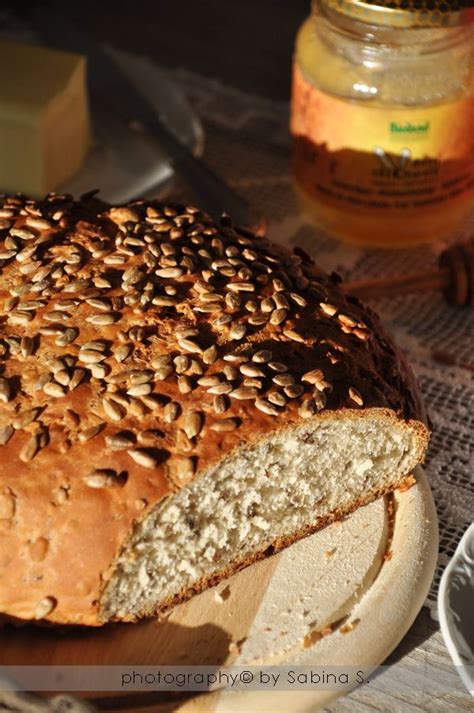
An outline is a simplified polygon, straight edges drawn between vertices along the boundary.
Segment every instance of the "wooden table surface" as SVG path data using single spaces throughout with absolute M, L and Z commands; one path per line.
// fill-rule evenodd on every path
M 147 55 L 163 66 L 172 68 L 181 67 L 251 93 L 276 100 L 287 100 L 289 96 L 291 59 L 296 30 L 309 11 L 310 0 L 202 0 L 198 2 L 171 0 L 141 0 L 137 2 L 122 2 L 118 0 L 83 0 L 73 3 L 64 3 L 62 10 L 97 39 L 127 50 Z M 368 687 L 358 690 L 326 709 L 332 713 L 358 713 L 420 711 L 443 713 L 472 710 L 472 699 L 459 682 L 459 689 L 444 694 L 422 691 L 389 696 L 370 691 Z M 401 661 L 405 664 L 447 662 L 449 658 L 437 626 L 431 619 L 427 609 L 423 609 L 404 640 L 390 657 L 387 663 Z

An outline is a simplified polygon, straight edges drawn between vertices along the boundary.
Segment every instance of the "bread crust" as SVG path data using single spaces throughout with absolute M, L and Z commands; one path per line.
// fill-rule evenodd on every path
M 91 196 L 75 203 L 69 196 L 50 196 L 41 202 L 5 196 L 0 199 L 1 318 L 0 453 L 0 612 L 23 620 L 40 619 L 63 624 L 101 625 L 100 597 L 119 554 L 135 526 L 155 505 L 239 447 L 308 418 L 320 419 L 335 412 L 362 416 L 378 408 L 416 430 L 420 461 L 428 440 L 419 398 L 407 365 L 372 313 L 338 287 L 337 278 L 324 275 L 302 251 L 291 252 L 233 226 L 225 218 L 219 226 L 194 208 L 143 201 L 112 209 Z

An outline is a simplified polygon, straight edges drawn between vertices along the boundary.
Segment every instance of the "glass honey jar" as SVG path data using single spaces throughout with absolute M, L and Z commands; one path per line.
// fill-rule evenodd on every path
M 314 0 L 312 13 L 299 30 L 295 48 L 290 126 L 292 137 L 293 168 L 297 191 L 316 224 L 336 237 L 353 242 L 380 246 L 401 246 L 437 240 L 452 235 L 474 208 L 474 21 L 474 2 L 429 0 Z

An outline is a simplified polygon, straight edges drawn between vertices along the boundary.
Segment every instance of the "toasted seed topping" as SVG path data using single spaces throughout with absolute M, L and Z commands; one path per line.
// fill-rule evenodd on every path
M 41 408 L 36 407 L 31 409 L 26 410 L 21 413 L 13 420 L 12 425 L 15 430 L 24 429 L 33 422 L 37 420 L 41 412 Z
M 192 479 L 196 469 L 196 465 L 193 457 L 179 456 L 174 456 L 169 465 L 169 471 L 171 479 L 175 481 L 179 486 L 183 486 Z
M 307 301 L 303 296 L 293 292 L 291 293 L 290 294 L 290 299 L 294 302 L 299 306 L 304 307 L 302 308 L 307 307 Z
M 78 355 L 80 361 L 86 364 L 96 364 L 106 359 L 106 355 L 98 351 L 90 349 L 81 349 Z
M 163 355 L 161 355 L 152 359 L 151 362 L 151 366 L 155 369 L 159 369 L 163 367 L 168 366 L 171 364 L 171 355 L 167 354 Z
M 106 469 L 95 469 L 85 476 L 82 479 L 87 486 L 94 489 L 121 487 L 124 483 L 124 478 L 117 475 L 116 470 Z
M 75 328 L 68 328 L 63 332 L 58 335 L 55 341 L 56 346 L 64 347 L 69 345 L 73 343 L 77 338 L 79 334 L 79 330 Z
M 268 364 L 269 368 L 274 371 L 279 373 L 283 373 L 289 370 L 287 365 L 280 362 L 274 361 L 270 361 Z
M 78 433 L 78 438 L 80 442 L 85 442 L 90 440 L 100 433 L 105 427 L 105 423 L 100 423 L 83 430 Z
M 232 282 L 227 285 L 227 288 L 233 292 L 255 292 L 255 285 L 250 282 Z
M 204 417 L 202 413 L 198 411 L 194 411 L 187 414 L 185 418 L 184 426 L 184 430 L 188 438 L 192 438 L 196 436 L 201 432 L 204 422 Z
M 133 345 L 129 343 L 119 345 L 114 351 L 113 354 L 117 362 L 121 363 L 125 361 L 132 354 L 133 350 Z
M 304 388 L 300 385 L 293 385 L 285 386 L 283 390 L 285 394 L 288 398 L 293 399 L 300 397 L 304 392 Z
M 131 449 L 127 452 L 133 460 L 139 465 L 146 468 L 156 468 L 158 462 L 156 458 L 145 450 L 143 449 Z
M 329 303 L 321 302 L 320 305 L 321 310 L 326 314 L 326 315 L 331 316 L 335 315 L 337 311 L 337 308 L 333 305 Z
M 138 384 L 131 387 L 127 390 L 127 394 L 131 396 L 145 396 L 151 393 L 153 387 L 148 383 L 144 383 L 142 384 Z
M 23 336 L 20 343 L 20 350 L 23 357 L 27 357 L 32 355 L 35 349 L 35 344 L 34 339 L 28 336 Z
M 240 422 L 239 419 L 230 417 L 232 418 L 226 418 L 215 422 L 210 426 L 211 430 L 219 432 L 230 432 L 236 430 L 239 426 Z
M 12 393 L 10 385 L 8 380 L 4 378 L 0 378 L 0 399 L 3 403 L 7 403 L 12 397 Z
M 347 315 L 343 314 L 339 314 L 338 313 L 337 318 L 344 326 L 349 327 L 355 327 L 357 324 L 357 320 L 354 319 Z
M 135 440 L 133 435 L 123 432 L 105 437 L 106 446 L 112 450 L 119 450 L 130 449 L 130 447 L 134 445 Z
M 318 410 L 314 399 L 305 399 L 302 403 L 298 411 L 299 415 L 303 418 L 309 418 L 316 414 Z
M 0 429 L 0 446 L 6 445 L 12 436 L 14 432 L 14 428 L 10 425 L 8 425 L 1 428 Z
M 159 381 L 163 381 L 169 377 L 174 371 L 172 366 L 164 366 L 162 367 L 157 369 L 155 373 L 155 378 Z
M 43 387 L 43 391 L 49 396 L 56 398 L 60 398 L 66 395 L 66 390 L 61 384 L 54 382 L 47 382 Z
M 280 411 L 273 405 L 267 400 L 263 398 L 258 398 L 255 402 L 255 406 L 261 411 L 266 414 L 275 416 L 279 415 Z
M 207 387 L 212 387 L 217 385 L 221 383 L 221 377 L 218 375 L 211 375 L 213 376 L 209 376 L 198 378 L 197 382 L 200 386 Z
M 185 351 L 193 353 L 201 353 L 202 351 L 199 345 L 192 340 L 187 338 L 179 339 L 178 337 L 178 343 L 181 348 Z
M 307 382 L 311 384 L 316 384 L 324 380 L 324 373 L 319 369 L 315 369 L 305 373 L 301 378 L 302 381 Z
M 105 313 L 101 314 L 92 315 L 86 318 L 86 321 L 96 325 L 104 326 L 113 324 L 117 319 L 116 315 L 112 313 Z
M 186 372 L 190 367 L 191 362 L 189 357 L 186 355 L 179 355 L 173 359 L 174 366 L 177 373 L 180 374 Z
M 242 387 L 234 390 L 229 393 L 230 397 L 234 399 L 241 400 L 249 400 L 254 399 L 258 397 L 258 390 L 254 388 L 248 387 Z
M 171 268 L 164 268 L 156 270 L 155 273 L 158 277 L 165 278 L 178 278 L 182 276 L 185 272 L 180 268 L 175 268 L 169 267 Z
M 212 345 L 202 353 L 202 360 L 206 365 L 210 365 L 214 364 L 217 359 L 218 355 L 218 348 L 214 345 Z
M 51 596 L 47 596 L 38 601 L 34 611 L 34 620 L 40 620 L 45 618 L 51 614 L 57 605 L 57 600 Z
M 91 305 L 93 307 L 102 311 L 108 312 L 111 310 L 112 306 L 110 301 L 106 299 L 90 298 L 86 300 L 87 304 Z
M 102 405 L 105 413 L 107 417 L 114 421 L 119 421 L 123 418 L 125 414 L 123 408 L 119 406 L 116 402 L 109 400 L 111 399 L 104 398 L 102 401 Z
M 221 395 L 228 394 L 233 390 L 233 385 L 228 382 L 222 382 L 207 388 L 208 393 L 213 394 Z
M 158 446 L 162 444 L 163 432 L 152 429 L 146 429 L 148 430 L 140 431 L 137 435 L 137 439 L 140 444 L 147 446 Z
M 69 383 L 69 388 L 72 392 L 84 379 L 86 374 L 83 369 L 74 369 L 71 379 Z
M 106 351 L 107 347 L 106 343 L 102 341 L 97 340 L 93 340 L 81 345 L 80 350 L 83 351 L 89 351 L 89 350 L 101 352 L 101 353 Z
M 236 380 L 238 377 L 239 372 L 238 369 L 230 364 L 226 364 L 223 369 L 224 376 L 225 376 L 227 380 L 231 382 Z
M 39 437 L 35 434 L 26 441 L 26 442 L 20 452 L 19 456 L 22 461 L 26 463 L 32 460 L 36 455 L 40 449 L 40 444 Z
M 33 320 L 34 314 L 28 311 L 15 310 L 8 314 L 8 321 L 13 324 L 24 325 L 28 324 L 29 322 Z
M 171 423 L 177 419 L 179 415 L 181 410 L 180 405 L 176 402 L 170 401 L 164 408 L 163 417 L 166 422 Z
M 274 404 L 281 407 L 285 407 L 287 400 L 283 393 L 279 391 L 269 391 L 266 396 L 269 401 Z
M 178 386 L 180 393 L 185 394 L 190 393 L 192 390 L 192 383 L 190 379 L 185 375 L 183 375 L 178 378 Z
M 272 358 L 272 352 L 269 350 L 258 350 L 252 357 L 252 361 L 256 362 L 257 363 L 265 363 L 269 362 Z
M 304 339 L 302 335 L 301 335 L 296 331 L 291 329 L 283 330 L 283 334 L 289 339 L 296 342 L 304 343 Z
M 327 403 L 327 398 L 324 392 L 315 390 L 313 393 L 313 399 L 315 404 L 318 411 L 324 409 Z
M 223 413 L 227 410 L 228 406 L 227 398 L 223 395 L 216 395 L 213 400 L 213 408 L 216 413 Z
M 348 391 L 350 399 L 356 403 L 357 405 L 361 406 L 365 405 L 362 397 L 358 391 L 354 388 L 350 387 Z
M 273 383 L 274 383 L 279 386 L 288 386 L 292 385 L 295 381 L 294 377 L 290 374 L 285 373 L 283 374 L 276 374 L 272 379 Z
M 236 324 L 231 326 L 230 333 L 229 332 L 231 340 L 232 339 L 239 340 L 243 339 L 246 334 L 247 330 L 245 324 Z
M 275 325 L 279 325 L 281 324 L 286 320 L 288 313 L 286 309 L 275 309 L 271 314 L 270 319 L 270 323 Z
M 241 364 L 239 369 L 242 374 L 246 376 L 253 377 L 264 377 L 265 373 L 262 369 L 247 363 Z

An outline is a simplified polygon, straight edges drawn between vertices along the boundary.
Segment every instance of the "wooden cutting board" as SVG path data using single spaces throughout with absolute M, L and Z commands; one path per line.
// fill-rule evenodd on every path
M 370 666 L 380 664 L 402 639 L 422 605 L 430 585 L 436 562 L 438 546 L 436 513 L 426 476 L 418 469 L 416 486 L 358 510 L 348 518 L 296 543 L 277 555 L 257 563 L 175 609 L 162 621 L 152 620 L 133 625 L 121 624 L 92 629 L 58 631 L 27 626 L 17 629 L 7 626 L 0 633 L 0 664 L 59 665 L 179 665 L 270 664 Z M 329 691 L 292 693 L 278 690 L 274 693 L 251 692 L 227 694 L 223 692 L 163 701 L 163 694 L 151 693 L 108 694 L 97 692 L 88 695 L 101 709 L 136 711 L 229 712 L 273 710 L 309 711 L 335 697 Z

